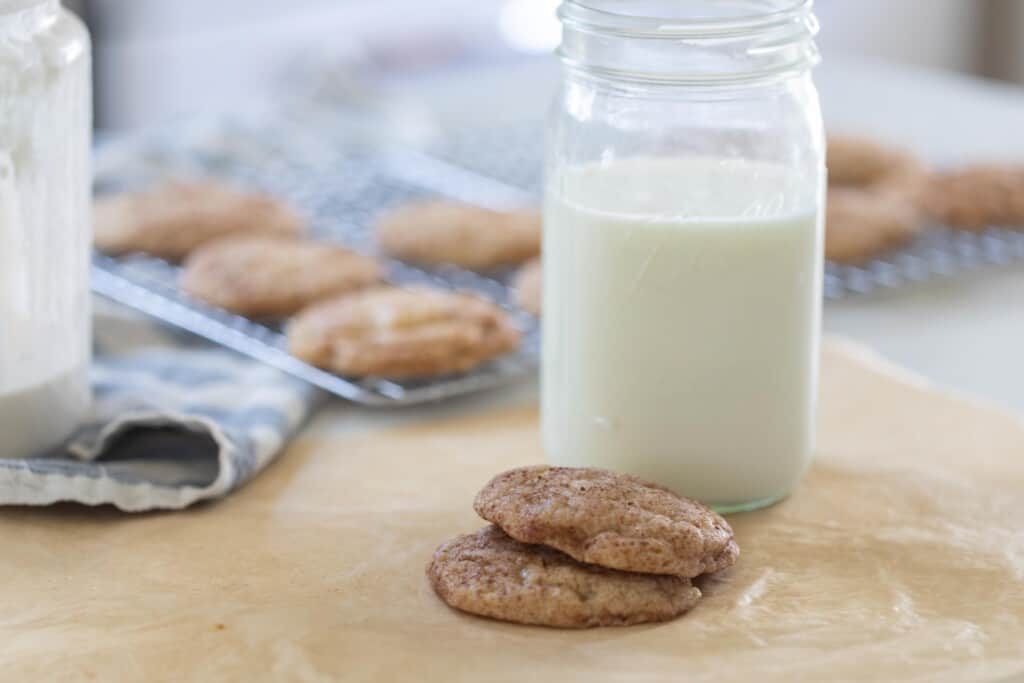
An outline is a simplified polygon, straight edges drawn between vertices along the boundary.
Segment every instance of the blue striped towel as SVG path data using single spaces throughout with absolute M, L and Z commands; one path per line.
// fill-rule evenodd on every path
M 90 505 L 112 504 L 125 511 L 181 509 L 201 500 L 222 497 L 245 483 L 271 462 L 319 403 L 322 395 L 310 386 L 263 365 L 103 305 L 96 313 L 96 357 L 93 369 L 94 408 L 92 418 L 69 443 L 55 452 L 28 459 L 3 459 L 0 452 L 0 505 L 47 505 L 67 500 Z

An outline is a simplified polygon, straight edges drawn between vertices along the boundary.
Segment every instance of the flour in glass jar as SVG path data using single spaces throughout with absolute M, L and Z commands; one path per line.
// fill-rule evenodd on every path
M 80 21 L 62 8 L 57 0 L 0 0 L 0 457 L 19 457 L 43 454 L 66 439 L 87 415 L 90 399 L 88 368 L 91 351 L 89 290 L 91 85 L 88 35 Z

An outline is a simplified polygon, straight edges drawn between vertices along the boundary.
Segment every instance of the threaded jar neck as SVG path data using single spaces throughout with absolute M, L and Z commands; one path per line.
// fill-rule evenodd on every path
M 819 28 L 813 13 L 813 0 L 564 0 L 558 12 L 564 29 L 559 54 L 567 68 L 614 80 L 710 86 L 783 79 L 807 71 L 820 61 L 814 40 Z

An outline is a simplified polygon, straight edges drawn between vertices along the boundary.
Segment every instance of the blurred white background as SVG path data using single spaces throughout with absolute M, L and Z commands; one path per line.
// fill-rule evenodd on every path
M 539 115 L 558 78 L 549 54 L 560 34 L 553 12 L 557 0 L 68 0 L 91 23 L 96 46 L 98 124 L 113 129 L 151 124 L 194 111 L 243 110 L 259 102 L 288 103 L 281 90 L 304 88 L 311 73 L 322 75 L 317 83 L 359 97 L 361 81 L 384 88 L 389 96 L 387 114 L 405 125 L 387 127 L 391 138 L 399 127 L 411 140 L 454 125 L 515 123 L 525 113 Z M 1019 134 L 1024 88 L 948 77 L 950 71 L 1024 85 L 1024 0 L 816 0 L 816 11 L 823 27 L 819 42 L 825 59 L 818 78 L 829 129 L 867 135 L 908 148 L 935 166 L 1024 158 L 1024 138 Z M 936 381 L 994 399 L 1024 412 L 1020 356 L 1024 319 L 1007 303 L 1024 301 L 1024 276 L 1018 268 L 988 270 L 926 287 L 910 287 L 832 302 L 826 309 L 825 329 L 866 343 Z M 436 68 L 455 62 L 465 69 Z M 310 70 L 299 65 L 337 67 Z
M 286 79 L 289 65 L 315 58 L 344 59 L 372 53 L 375 59 L 406 66 L 470 54 L 476 58 L 501 59 L 505 49 L 548 52 L 559 36 L 553 12 L 556 0 L 326 0 L 70 0 L 88 17 L 96 39 L 99 125 L 116 128 L 146 124 L 187 111 L 229 109 L 257 95 L 270 93 Z M 823 29 L 820 44 L 826 58 L 834 54 L 853 54 L 1024 82 L 1024 0 L 818 0 L 817 10 Z

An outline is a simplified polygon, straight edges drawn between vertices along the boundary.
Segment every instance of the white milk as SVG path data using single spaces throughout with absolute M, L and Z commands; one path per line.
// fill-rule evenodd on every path
M 770 502 L 791 492 L 809 463 L 812 450 L 822 274 L 820 204 L 822 191 L 779 165 L 700 158 L 679 160 L 643 158 L 575 168 L 551 180 L 545 216 L 543 413 L 544 443 L 550 462 L 561 465 L 602 467 L 632 473 L 723 508 Z
M 60 443 L 72 434 L 87 411 L 90 403 L 90 395 L 85 366 L 56 373 L 26 386 L 6 386 L 0 390 L 0 432 L 3 436 L 0 442 L 0 458 L 42 455 L 49 448 Z

